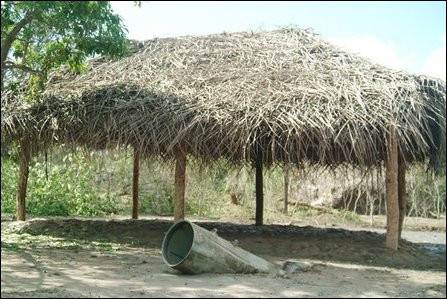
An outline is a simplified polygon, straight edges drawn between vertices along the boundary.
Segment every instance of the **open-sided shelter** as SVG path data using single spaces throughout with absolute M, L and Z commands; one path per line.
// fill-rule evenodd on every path
M 396 249 L 405 211 L 405 163 L 430 160 L 431 165 L 441 167 L 440 162 L 445 154 L 445 122 L 446 86 L 444 81 L 393 70 L 353 54 L 345 52 L 325 41 L 310 30 L 286 28 L 278 30 L 232 33 L 157 39 L 134 43 L 134 53 L 127 58 L 110 61 L 95 59 L 89 62 L 89 72 L 76 76 L 64 75 L 54 76 L 41 100 L 33 105 L 14 107 L 20 95 L 2 92 L 2 142 L 21 139 L 22 157 L 29 155 L 27 148 L 39 144 L 42 148 L 52 143 L 73 143 L 97 148 L 134 146 L 136 167 L 140 156 L 171 158 L 176 160 L 175 185 L 175 219 L 183 219 L 184 213 L 185 164 L 188 153 L 207 163 L 223 158 L 233 163 L 252 163 L 256 168 L 257 199 L 256 224 L 262 224 L 262 166 L 275 164 L 298 165 L 305 160 L 318 165 L 331 166 L 347 163 L 367 168 L 386 163 L 386 176 L 388 217 L 387 246 Z M 23 168 L 27 168 L 27 163 L 23 157 Z

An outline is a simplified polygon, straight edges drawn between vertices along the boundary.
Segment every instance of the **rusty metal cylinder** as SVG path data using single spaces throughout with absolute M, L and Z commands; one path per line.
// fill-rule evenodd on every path
M 182 220 L 171 227 L 166 234 L 162 246 L 162 254 L 163 260 L 167 265 L 184 273 L 194 274 L 203 273 L 272 273 L 277 274 L 279 269 L 273 264 L 261 258 L 234 245 L 230 242 L 203 228 L 187 220 Z

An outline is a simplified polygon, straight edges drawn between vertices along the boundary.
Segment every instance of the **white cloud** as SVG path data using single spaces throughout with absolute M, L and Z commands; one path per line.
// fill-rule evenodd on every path
M 424 66 L 419 73 L 422 73 L 431 76 L 440 78 L 446 81 L 446 37 L 444 34 L 443 39 L 444 45 L 440 48 L 434 50 L 428 57 Z
M 397 45 L 393 42 L 384 42 L 375 37 L 367 36 L 363 37 L 354 37 L 332 38 L 329 41 L 347 51 L 358 54 L 361 56 L 368 58 L 377 63 L 398 70 L 403 70 L 410 71 L 411 65 L 412 55 L 401 55 L 398 50 Z

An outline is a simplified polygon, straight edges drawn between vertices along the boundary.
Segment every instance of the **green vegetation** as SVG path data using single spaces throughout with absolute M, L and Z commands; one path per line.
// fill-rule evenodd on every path
M 132 172 L 132 152 L 78 150 L 69 152 L 63 148 L 57 148 L 49 152 L 47 164 L 43 154 L 31 160 L 26 206 L 27 213 L 36 216 L 101 216 L 113 214 L 129 216 L 131 212 Z M 249 168 L 231 169 L 224 165 L 215 165 L 211 167 L 202 167 L 190 157 L 187 171 L 186 210 L 188 215 L 213 218 L 229 216 L 246 220 L 253 218 L 255 206 L 254 197 L 254 173 Z M 291 177 L 290 202 L 288 215 L 283 215 L 283 171 L 278 167 L 265 172 L 265 217 L 268 222 L 277 222 L 289 217 L 300 219 L 310 217 L 317 221 L 322 214 L 331 214 L 335 217 L 353 222 L 357 222 L 360 216 L 350 211 L 337 211 L 330 209 L 330 201 L 336 194 L 332 191 L 337 187 L 340 193 L 360 182 L 352 183 L 343 175 L 333 175 L 315 170 L 308 171 L 307 174 L 293 173 Z M 173 215 L 173 163 L 143 160 L 140 169 L 140 205 L 139 210 L 141 214 Z M 439 176 L 425 172 L 421 166 L 412 166 L 407 173 L 408 215 L 422 217 L 438 217 L 445 215 L 446 205 L 445 201 L 446 195 L 445 175 Z M 18 171 L 18 164 L 14 159 L 14 155 L 2 157 L 1 174 L 1 213 L 14 213 Z M 313 208 L 308 204 L 321 200 L 320 209 Z M 230 204 L 230 194 L 235 194 L 238 204 Z M 358 173 L 352 172 L 353 177 L 359 177 Z M 378 185 L 379 190 L 385 190 Z
M 95 188 L 94 181 L 95 172 L 93 166 L 88 163 L 82 155 L 69 153 L 57 164 L 48 167 L 48 180 L 46 176 L 46 167 L 44 163 L 38 159 L 34 159 L 34 163 L 30 167 L 27 196 L 28 199 L 26 208 L 27 213 L 38 216 L 42 216 L 46 215 L 51 216 L 86 215 L 90 216 L 105 215 L 114 212 L 117 204 L 116 197 L 113 192 L 100 192 Z M 2 161 L 1 173 L 2 177 L 1 182 L 1 191 L 2 201 L 1 206 L 2 212 L 15 212 L 15 199 L 18 174 L 18 166 L 13 160 L 5 158 Z
M 33 99 L 44 90 L 48 75 L 51 71 L 64 66 L 72 71 L 79 72 L 85 68 L 84 61 L 89 57 L 97 55 L 112 56 L 124 55 L 128 50 L 127 33 L 120 17 L 112 11 L 109 1 L 3 1 L 1 7 L 1 84 L 2 88 L 14 89 L 25 83 L 28 93 L 29 99 Z
M 407 214 L 411 216 L 430 218 L 434 217 L 437 218 L 446 212 L 446 174 L 435 175 L 434 173 L 424 171 L 423 167 L 413 167 L 410 171 L 410 175 L 407 180 L 407 193 L 410 200 L 407 202 Z
M 98 240 L 89 240 L 78 238 L 73 238 L 69 236 L 65 237 L 57 237 L 48 235 L 44 232 L 31 234 L 20 230 L 10 229 L 2 235 L 2 248 L 8 249 L 14 251 L 29 250 L 33 248 L 58 249 L 85 250 L 93 250 L 101 252 L 106 252 L 124 250 L 128 247 L 134 245 L 126 243 L 124 244 L 98 238 Z

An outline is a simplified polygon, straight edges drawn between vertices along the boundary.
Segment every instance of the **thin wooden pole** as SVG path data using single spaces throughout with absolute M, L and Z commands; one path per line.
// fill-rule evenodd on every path
M 46 148 L 44 153 L 45 165 L 45 176 L 47 182 L 49 178 L 48 177 L 48 155 L 47 150 Z
M 288 206 L 289 188 L 290 179 L 289 174 L 289 165 L 285 165 L 284 168 L 284 213 L 288 213 Z
M 398 189 L 398 148 L 395 130 L 392 128 L 387 136 L 387 147 L 386 170 L 386 191 L 387 213 L 387 224 L 386 247 L 396 250 L 398 249 L 399 229 L 399 212 Z
M 140 152 L 135 147 L 134 151 L 134 155 L 133 176 L 133 187 L 132 200 L 133 198 L 132 205 L 132 219 L 138 219 L 139 194 L 139 176 Z
M 174 207 L 174 221 L 176 222 L 185 219 L 185 184 L 186 162 L 186 150 L 179 150 L 176 157 L 175 173 L 175 177 L 174 200 L 175 200 Z
M 20 142 L 20 152 L 19 179 L 17 193 L 16 201 L 17 207 L 17 220 L 25 221 L 26 217 L 25 199 L 26 195 L 27 184 L 29 172 L 30 148 L 30 144 L 28 138 L 23 138 Z
M 398 193 L 399 215 L 399 239 L 401 239 L 401 237 L 403 226 L 403 222 L 406 215 L 406 186 L 405 182 L 406 172 L 406 166 L 404 158 L 400 152 L 398 155 Z
M 263 224 L 263 208 L 264 204 L 263 197 L 263 163 L 262 148 L 258 141 L 256 144 L 256 160 L 255 164 L 256 172 L 255 178 L 256 188 L 256 211 L 255 222 L 256 226 L 262 226 Z

